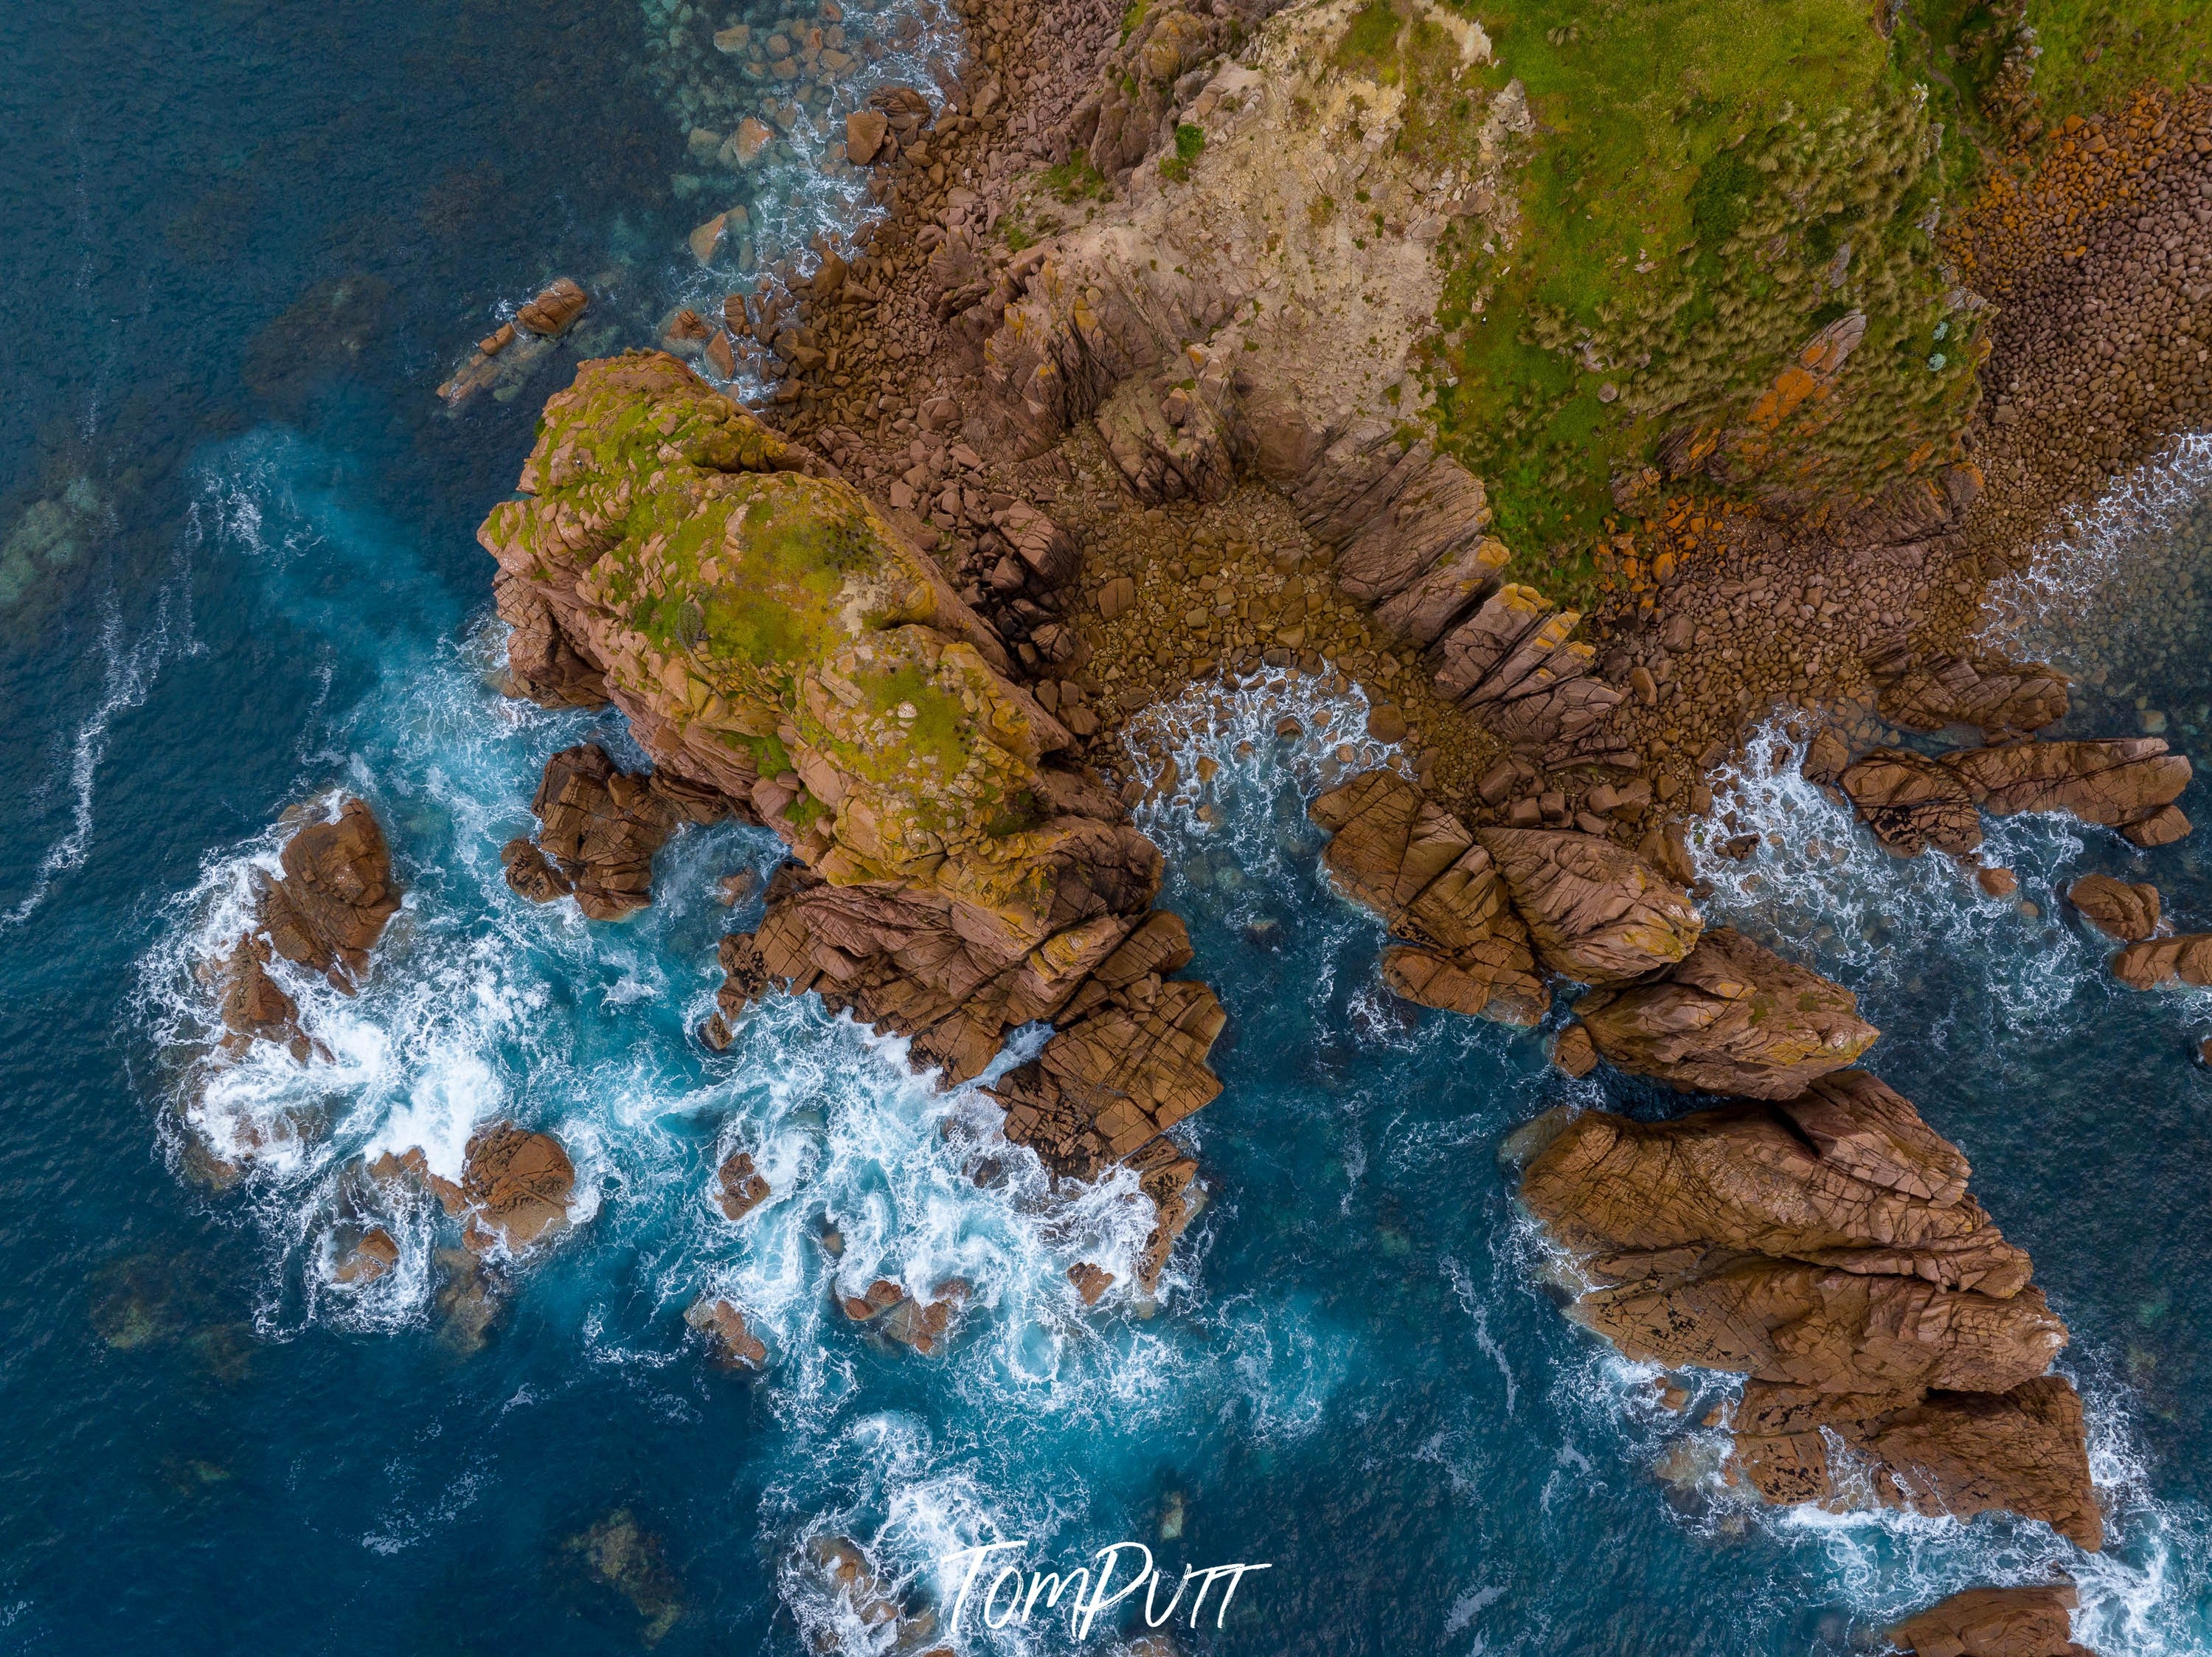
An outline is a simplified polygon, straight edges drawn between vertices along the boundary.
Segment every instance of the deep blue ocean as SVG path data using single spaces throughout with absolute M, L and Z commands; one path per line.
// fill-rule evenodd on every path
M 1024 1538 L 1027 1563 L 1070 1569 L 1109 1542 L 1144 1541 L 1167 1566 L 1267 1563 L 1176 1648 L 1240 1654 L 1844 1654 L 1945 1592 L 2071 1570 L 2083 1587 L 2078 1637 L 2108 1654 L 2212 1651 L 2212 1077 L 2191 1055 L 2212 1026 L 2212 993 L 2118 990 L 2052 890 L 2091 868 L 2156 880 L 2180 925 L 2212 928 L 2207 833 L 2152 855 L 2056 819 L 1995 827 L 2032 909 L 1984 899 L 1948 864 L 1892 862 L 1800 781 L 1778 717 L 1723 794 L 1768 837 L 1705 905 L 1854 988 L 1884 1035 L 1869 1062 L 1972 1159 L 1975 1187 L 2069 1322 L 2112 1540 L 2087 1557 L 2038 1524 L 1765 1511 L 1721 1489 L 1718 1435 L 1695 1426 L 1730 1384 L 1705 1377 L 1686 1416 L 1561 1316 L 1497 1161 L 1504 1136 L 1550 1104 L 1608 1096 L 1548 1069 L 1536 1039 L 1397 1006 L 1380 989 L 1377 926 L 1329 893 L 1302 807 L 1363 711 L 1290 685 L 1199 693 L 1153 717 L 1221 771 L 1146 812 L 1229 1027 L 1214 1055 L 1227 1091 L 1191 1124 L 1211 1196 L 1153 1306 L 1080 1303 L 1062 1274 L 1077 1259 L 1127 1261 L 1144 1229 L 1122 1187 L 1055 1197 L 1022 1154 L 988 1188 L 966 1171 L 992 1110 L 908 1073 L 900 1051 L 796 1000 L 764 1008 L 720 1057 L 687 1034 L 712 1002 L 719 875 L 775 861 L 763 832 L 690 831 L 660 853 L 653 909 L 621 926 L 516 899 L 498 865 L 547 755 L 590 734 L 633 755 L 618 720 L 506 703 L 478 520 L 514 484 L 538 408 L 584 350 L 643 343 L 704 283 L 683 237 L 710 210 L 662 49 L 748 14 L 512 0 L 179 0 L 0 12 L 0 1649 L 47 1653 L 779 1653 L 880 1649 L 806 1565 L 814 1538 L 855 1538 L 915 1609 L 950 1599 L 945 1560 L 976 1544 Z M 2069 729 L 2112 734 L 2155 712 L 2201 768 L 2212 751 L 2203 458 L 2191 448 L 2051 548 L 1995 627 L 2103 679 Z M 300 990 L 331 1062 L 301 1069 L 272 1048 L 219 1075 L 194 1057 L 195 962 L 237 933 L 251 865 L 272 858 L 283 809 L 341 788 L 373 802 L 409 892 L 362 996 Z M 418 1143 L 450 1164 L 472 1125 L 503 1115 L 557 1131 L 579 1166 L 583 1223 L 517 1276 L 481 1343 L 441 1303 L 432 1226 L 415 1215 L 392 1276 L 350 1295 L 325 1281 L 349 1160 Z M 594 292 L 587 324 L 516 395 L 449 413 L 433 393 L 475 339 L 556 273 Z M 929 1359 L 871 1343 L 830 1307 L 831 1285 L 961 1275 L 977 1295 L 946 1350 Z M 788 174 L 762 186 L 756 258 L 852 222 L 848 196 Z M 713 1368 L 682 1313 L 707 1288 L 742 1304 L 772 1351 L 759 1377 Z M 974 1630 L 963 1652 L 1107 1651 L 1143 1625 Z M 708 1205 L 713 1168 L 737 1144 L 754 1148 L 776 1196 L 740 1226 Z M 211 1180 L 206 1147 L 264 1140 L 244 1180 Z M 960 50 L 933 11 L 918 52 Z

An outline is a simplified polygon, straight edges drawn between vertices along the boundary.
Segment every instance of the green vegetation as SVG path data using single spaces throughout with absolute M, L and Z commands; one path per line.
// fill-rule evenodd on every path
M 1085 200 L 1106 200 L 1111 196 L 1111 187 L 1085 155 L 1079 151 L 1065 162 L 1054 165 L 1043 173 L 1043 183 L 1062 204 L 1072 205 Z
M 1160 174 L 1175 183 L 1188 181 L 1192 166 L 1205 147 L 1206 137 L 1203 128 L 1189 124 L 1181 124 L 1175 128 L 1173 154 L 1163 157 L 1159 164 Z
M 1735 484 L 1870 487 L 1937 459 L 1973 392 L 1972 317 L 1950 314 L 1933 234 L 1943 188 L 1939 136 L 1918 77 L 1852 0 L 1515 0 L 1479 14 L 1497 52 L 1493 86 L 1521 80 L 1538 131 L 1522 178 L 1518 245 L 1468 249 L 1446 291 L 1438 403 L 1445 440 L 1492 483 L 1501 531 L 1564 600 L 1588 598 L 1599 538 L 1619 526 L 1611 480 L 1655 460 L 1669 433 L 1715 435 L 1740 425 L 1759 395 L 1824 325 L 1857 308 L 1869 325 L 1817 430 L 1790 429 L 1771 458 L 1790 474 L 1774 478 L 1759 448 L 1716 460 Z
M 1492 38 L 1491 95 L 1519 81 L 1533 121 L 1499 187 L 1517 224 L 1502 239 L 1478 218 L 1459 227 L 1431 361 L 1440 438 L 1489 482 L 1502 533 L 1531 579 L 1568 603 L 1596 597 L 1604 540 L 1656 504 L 1656 496 L 1617 507 L 1613 483 L 1714 449 L 1681 487 L 1729 495 L 1873 487 L 1942 465 L 1973 400 L 1983 342 L 1942 269 L 1936 233 L 1975 190 L 1992 155 L 2069 115 L 2114 107 L 2148 82 L 2172 87 L 2212 72 L 2212 8 L 2194 0 L 1948 0 L 1899 9 L 1891 39 L 1860 0 L 1455 0 Z M 1336 63 L 1382 81 L 1410 76 L 1406 146 L 1426 143 L 1417 125 L 1445 94 L 1403 9 L 1368 0 L 1338 44 Z M 1759 400 L 1820 329 L 1856 310 L 1867 330 L 1836 382 L 1800 405 Z M 1462 108 L 1448 130 L 1480 119 Z

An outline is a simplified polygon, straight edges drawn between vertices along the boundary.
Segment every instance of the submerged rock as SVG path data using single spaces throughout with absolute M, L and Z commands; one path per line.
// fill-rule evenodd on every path
M 764 1343 L 751 1331 L 740 1309 L 726 1299 L 704 1295 L 686 1311 L 685 1322 L 709 1339 L 718 1360 L 727 1367 L 758 1370 L 765 1367 L 769 1353 Z
M 647 1648 L 659 1644 L 682 1617 L 684 1607 L 678 1580 L 666 1562 L 662 1539 L 642 1526 L 630 1508 L 618 1508 L 585 1532 L 567 1540 L 568 1551 L 581 1556 L 591 1580 L 623 1595 L 644 1621 L 638 1637 Z
M 1965 1515 L 1994 1507 L 2045 1520 L 2088 1549 L 2102 1540 L 2077 1397 L 2064 1379 L 2045 1374 L 2068 1337 L 2031 1279 L 2027 1255 L 2004 1239 L 1967 1191 L 1968 1164 L 1901 1096 L 1856 1069 L 1816 1079 L 1802 1092 L 1770 1101 L 1739 1101 L 1658 1124 L 1601 1113 L 1556 1112 L 1516 1136 L 1522 1202 L 1590 1282 L 1571 1315 L 1641 1362 L 1736 1371 L 1750 1377 L 1735 1416 L 1735 1474 L 1771 1502 L 1837 1502 L 1844 1496 L 1831 1447 L 1840 1441 L 1866 1463 L 1872 1497 L 1881 1504 Z
M 2080 1600 L 2073 1583 L 2069 1582 L 2046 1587 L 1979 1587 L 1956 1593 L 1887 1630 L 1893 1645 L 1917 1657 L 2094 1657 L 2094 1654 L 2072 1642 L 2071 1615 Z
M 2067 900 L 2094 927 L 2111 937 L 2126 943 L 2149 939 L 2157 931 L 2161 907 L 2160 893 L 2154 885 L 2126 883 L 2103 874 L 2092 874 L 2077 880 L 2065 894 Z
M 1763 1098 L 1790 1098 L 1820 1075 L 1853 1063 L 1875 1041 L 1879 1032 L 1857 1017 L 1856 996 L 1840 986 L 1782 959 L 1728 927 L 1708 931 L 1684 960 L 1658 978 L 1622 988 L 1595 990 L 1575 1006 L 1577 1014 L 1599 1055 L 1620 1069 L 1658 1077 L 1680 1087 Z
M 331 1270 L 332 1282 L 350 1288 L 362 1288 L 381 1278 L 399 1263 L 400 1252 L 398 1244 L 385 1228 L 375 1225 L 361 1233 L 339 1251 Z

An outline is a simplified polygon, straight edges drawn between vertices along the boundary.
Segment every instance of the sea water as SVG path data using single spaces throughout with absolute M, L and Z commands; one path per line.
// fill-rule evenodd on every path
M 1759 1509 L 1721 1483 L 1719 1434 L 1697 1425 L 1736 1384 L 1697 1376 L 1688 1410 L 1560 1315 L 1553 1261 L 1513 1205 L 1501 1142 L 1555 1103 L 1674 1110 L 1652 1090 L 1560 1076 L 1532 1035 L 1408 1008 L 1382 990 L 1378 924 L 1330 890 L 1304 803 L 1336 777 L 1389 759 L 1358 702 L 1287 676 L 1198 686 L 1132 728 L 1132 754 L 1174 753 L 1176 784 L 1138 807 L 1230 1022 L 1213 1054 L 1224 1093 L 1186 1126 L 1207 1199 L 1153 1296 L 1127 1287 L 1149 1219 L 1128 1178 L 1058 1190 L 973 1088 L 939 1089 L 903 1051 L 799 997 L 763 1003 L 722 1055 L 699 1045 L 721 933 L 758 918 L 714 901 L 720 876 L 776 862 L 772 838 L 737 825 L 681 832 L 656 859 L 654 906 L 621 925 L 519 899 L 499 868 L 547 755 L 587 738 L 638 764 L 621 718 L 508 702 L 476 521 L 508 489 L 572 344 L 515 393 L 449 415 L 431 393 L 477 334 L 556 272 L 592 288 L 590 350 L 650 341 L 669 308 L 708 297 L 684 236 L 711 204 L 653 39 L 746 15 L 405 0 L 300 7 L 193 0 L 98 15 L 20 7 L 0 21 L 9 181 L 0 546 L 36 555 L 0 618 L 0 1642 L 24 1651 L 798 1651 L 883 1648 L 807 1563 L 815 1538 L 852 1538 L 908 1605 L 950 1614 L 969 1549 L 1065 1572 L 1127 1540 L 1165 1568 L 1266 1563 L 1179 1646 L 1235 1653 L 1845 1653 L 1938 1595 L 1975 1583 L 2077 1577 L 2082 1640 L 2108 1653 L 2212 1649 L 2212 1325 L 2211 1084 L 2191 1059 L 2212 996 L 2121 990 L 2057 892 L 2091 868 L 2157 880 L 2180 925 L 2212 926 L 2212 886 L 2194 840 L 2148 855 L 2061 819 L 1991 825 L 2021 893 L 1990 900 L 1945 861 L 1891 861 L 1797 772 L 1787 719 L 1771 721 L 1717 791 L 1760 842 L 1741 862 L 1698 846 L 1706 911 L 1852 987 L 1884 1037 L 1869 1060 L 1973 1160 L 1975 1187 L 2070 1324 L 2111 1541 L 2088 1557 L 2034 1523 Z M 2204 616 L 2200 478 L 2187 445 L 2039 551 L 1991 634 L 2095 674 L 2069 730 L 2106 735 L 2157 713 L 2196 751 L 2212 680 L 2186 630 Z M 196 965 L 236 938 L 288 808 L 345 792 L 374 805 L 407 894 L 357 997 L 276 966 L 328 1058 L 301 1067 L 273 1049 L 218 1067 Z M 356 1160 L 416 1145 L 450 1175 L 473 1126 L 506 1117 L 559 1134 L 580 1174 L 575 1228 L 501 1279 L 487 1331 L 441 1300 L 440 1216 L 426 1203 L 391 1215 L 400 1264 L 365 1290 L 331 1280 Z M 762 189 L 756 261 L 848 233 L 865 202 L 819 162 L 829 122 L 812 114 Z M 922 1295 L 957 1276 L 974 1292 L 945 1349 L 927 1358 L 868 1337 L 832 1305 L 882 1276 Z M 1078 1642 L 1064 1614 L 938 1635 L 968 1652 L 1103 1650 L 1143 1630 L 1139 1595 Z M 758 1377 L 714 1368 L 682 1314 L 708 1292 L 739 1304 L 771 1355 Z M 708 1201 L 716 1166 L 745 1148 L 774 1194 L 736 1224 Z M 960 51 L 933 11 L 897 75 Z M 1118 1281 L 1087 1307 L 1065 1274 L 1088 1261 Z

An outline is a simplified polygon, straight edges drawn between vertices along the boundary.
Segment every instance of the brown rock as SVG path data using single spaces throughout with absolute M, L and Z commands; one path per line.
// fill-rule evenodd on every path
M 1114 1275 L 1089 1262 L 1080 1262 L 1068 1269 L 1066 1275 L 1086 1306 L 1095 1305 L 1115 1281 Z
M 2145 737 L 2082 741 L 2025 742 L 1961 751 L 1945 756 L 1941 764 L 1963 783 L 1981 809 L 2000 817 L 2027 812 L 2063 811 L 2087 823 L 2171 838 L 2174 817 L 2185 834 L 2188 822 L 2172 804 L 2189 784 L 2192 770 L 2186 757 L 2170 753 L 2163 739 Z
M 1810 741 L 1800 771 L 1807 779 L 1819 784 L 1833 784 L 1838 783 L 1850 765 L 1850 750 L 1843 737 L 1832 728 L 1824 728 Z
M 1409 728 L 1404 714 L 1394 703 L 1382 703 L 1370 709 L 1366 722 L 1367 734 L 1375 740 L 1386 743 L 1397 743 L 1405 740 Z
M 525 837 L 517 837 L 504 844 L 501 855 L 506 879 L 511 888 L 532 902 L 543 904 L 574 892 L 574 883 L 544 856 L 538 847 Z
M 1597 1052 L 1586 1028 L 1577 1022 L 1569 1024 L 1559 1033 L 1553 1044 L 1551 1055 L 1552 1063 L 1571 1076 L 1581 1078 L 1595 1069 L 1599 1061 Z
M 367 1172 L 373 1179 L 421 1191 L 434 1197 L 447 1215 L 459 1215 L 465 1203 L 461 1186 L 431 1172 L 424 1152 L 419 1148 L 410 1148 L 400 1153 L 386 1152 L 368 1165 Z
M 751 1155 L 744 1150 L 734 1151 L 718 1169 L 716 1201 L 725 1215 L 733 1222 L 741 1219 L 772 1195 L 769 1183 L 756 1169 Z
M 2078 1605 L 2078 1593 L 2071 1583 L 2046 1587 L 1981 1587 L 1959 1593 L 1888 1630 L 1888 1638 L 1898 1648 L 1918 1657 L 2094 1657 L 2071 1639 L 2071 1613 Z
M 2114 976 L 2131 988 L 2145 990 L 2176 982 L 2198 987 L 2212 985 L 2212 932 L 2149 940 L 2130 943 L 2115 956 L 2111 966 Z
M 856 165 L 868 165 L 874 161 L 883 147 L 889 131 L 889 119 L 883 111 L 863 109 L 848 114 L 846 120 L 846 139 L 848 160 Z
M 264 883 L 261 894 L 262 921 L 276 953 L 296 963 L 328 973 L 343 988 L 367 968 L 368 954 L 400 902 L 392 879 L 389 853 L 375 817 L 365 802 L 349 797 L 334 821 L 313 821 L 298 830 L 282 849 L 282 878 Z
M 517 313 L 516 324 L 525 331 L 543 337 L 556 337 L 568 330 L 588 306 L 588 295 L 580 284 L 564 276 L 547 286 Z
M 2150 939 L 2158 929 L 2161 909 L 2160 892 L 2151 884 L 2130 884 L 2101 874 L 2092 874 L 2077 880 L 2066 893 L 2067 901 L 2083 915 L 2084 918 L 2108 936 L 2126 943 Z
M 2000 867 L 1982 867 L 1976 870 L 1977 884 L 1984 895 L 1995 899 L 2010 898 L 2017 892 L 2019 883 L 2014 870 Z
M 220 1014 L 224 1027 L 234 1036 L 287 1045 L 305 1041 L 298 1024 L 298 1006 L 292 997 L 271 979 L 265 968 L 273 953 L 269 943 L 249 934 L 241 935 L 231 955 L 216 959 L 215 969 L 221 992 Z
M 1589 984 L 1624 983 L 1683 960 L 1697 942 L 1703 923 L 1685 893 L 1638 856 L 1607 838 L 1577 832 L 1483 828 L 1475 838 L 1490 852 L 1545 966 L 1564 976 Z
M 1395 772 L 1377 769 L 1316 799 L 1308 814 L 1333 835 L 1324 861 L 1347 894 L 1376 911 L 1410 947 L 1391 948 L 1383 955 L 1383 975 L 1394 991 L 1419 1004 L 1527 1026 L 1536 1023 L 1549 1006 L 1549 994 L 1537 973 L 1527 929 L 1511 906 L 1491 856 L 1458 819 Z
M 1979 726 L 1986 743 L 2005 736 L 2026 736 L 2063 717 L 2069 704 L 2067 680 L 2055 668 L 1989 655 L 1963 656 L 1942 652 L 1921 655 L 1901 649 L 1868 662 L 1877 689 L 1879 712 L 1889 722 L 1909 729 L 1932 733 L 1955 723 Z
M 649 774 L 623 773 L 599 745 L 588 743 L 559 752 L 548 760 L 531 808 L 542 822 L 538 844 L 544 862 L 571 886 L 583 914 L 596 920 L 620 919 L 651 903 L 652 857 L 675 824 L 665 801 L 649 786 Z M 551 885 L 530 874 L 527 862 L 519 854 L 508 865 L 510 883 L 514 883 L 518 868 L 541 889 Z
M 739 1308 L 724 1298 L 703 1296 L 685 1311 L 685 1323 L 708 1338 L 717 1361 L 726 1368 L 757 1370 L 764 1368 L 769 1353 L 763 1343 L 750 1331 Z
M 1975 853 L 1982 843 L 1983 831 L 1971 788 L 1943 764 L 1909 750 L 1878 748 L 1843 771 L 1839 784 L 1884 849 L 1899 856 L 1915 856 L 1929 845 L 1962 856 Z
M 478 1130 L 467 1142 L 461 1191 L 466 1220 L 464 1240 L 472 1251 L 481 1254 L 498 1248 L 518 1252 L 567 1226 L 575 1171 L 562 1145 L 550 1134 L 529 1131 L 504 1121 Z
M 1787 1098 L 1800 1093 L 1817 1077 L 1854 1063 L 1879 1033 L 1856 1016 L 1856 998 L 1848 990 L 1775 955 L 1727 927 L 1708 932 L 1683 962 L 1654 982 L 1594 991 L 1577 1003 L 1577 1011 L 1600 1055 L 1622 1070 L 1659 1077 L 1681 1087 L 1762 1098 Z

